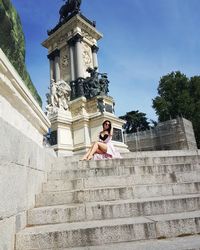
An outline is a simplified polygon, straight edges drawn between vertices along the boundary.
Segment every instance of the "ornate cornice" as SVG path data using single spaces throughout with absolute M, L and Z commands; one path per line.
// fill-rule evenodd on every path
M 97 31 L 95 27 L 83 19 L 83 17 L 77 14 L 77 15 L 74 16 L 60 27 L 59 28 L 59 29 L 49 36 L 49 38 L 45 40 L 42 44 L 45 47 L 49 49 L 52 46 L 56 43 L 60 43 L 59 42 L 62 37 L 66 42 L 67 37 L 68 39 L 74 35 L 72 31 L 78 27 L 81 31 L 79 32 L 83 32 L 89 36 L 93 38 L 93 39 L 98 41 L 101 37 L 102 39 L 102 34 Z M 83 37 L 86 37 L 84 36 L 86 35 L 82 34 Z

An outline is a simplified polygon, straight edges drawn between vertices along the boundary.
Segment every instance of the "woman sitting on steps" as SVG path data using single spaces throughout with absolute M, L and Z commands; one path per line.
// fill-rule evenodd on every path
M 93 144 L 81 160 L 83 161 L 86 160 L 91 160 L 92 158 L 95 160 L 99 160 L 117 158 L 121 158 L 121 156 L 120 154 L 115 148 L 111 141 L 112 140 L 112 136 L 111 129 L 112 129 L 111 122 L 108 120 L 107 120 L 103 122 L 102 127 L 103 125 L 103 129 L 100 133 L 98 142 L 93 143 Z

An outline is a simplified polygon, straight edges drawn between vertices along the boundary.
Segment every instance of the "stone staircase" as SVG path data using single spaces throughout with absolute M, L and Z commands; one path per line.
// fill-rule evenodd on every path
M 200 249 L 200 157 L 197 152 L 185 155 L 184 151 L 177 153 L 151 153 L 146 156 L 142 154 L 127 154 L 123 159 L 83 162 L 79 162 L 76 157 L 58 159 L 49 174 L 47 183 L 43 183 L 43 193 L 36 195 L 36 207 L 27 213 L 27 227 L 16 235 L 16 250 L 39 250 L 80 249 L 102 250 L 111 249 L 143 250 L 158 249 Z

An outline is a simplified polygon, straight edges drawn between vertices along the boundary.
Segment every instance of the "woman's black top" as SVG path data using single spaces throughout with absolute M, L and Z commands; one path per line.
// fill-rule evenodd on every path
M 100 134 L 99 137 L 101 140 L 105 141 L 108 137 L 110 135 L 106 134 L 103 136 Z

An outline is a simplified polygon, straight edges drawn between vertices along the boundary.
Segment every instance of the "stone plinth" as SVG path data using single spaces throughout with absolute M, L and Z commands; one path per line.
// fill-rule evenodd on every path
M 122 130 L 122 126 L 124 123 L 124 121 L 116 117 L 113 113 L 113 104 L 114 102 L 112 97 L 104 96 L 98 96 L 88 100 L 84 97 L 79 98 L 71 102 L 70 103 L 70 109 L 72 116 L 73 124 L 72 126 L 74 142 L 74 153 L 80 153 L 86 151 L 90 146 L 93 142 L 98 140 L 99 133 L 102 129 L 102 123 L 106 120 L 110 120 L 112 124 L 113 130 L 113 144 L 122 152 L 128 152 L 127 147 L 124 143 L 124 140 Z M 106 106 L 107 108 L 108 111 L 106 111 Z
M 72 155 L 73 149 L 72 129 L 72 121 L 71 112 L 67 111 L 56 110 L 58 111 L 54 113 L 49 116 L 49 118 L 51 122 L 51 132 L 52 146 L 57 153 L 58 156 L 67 155 Z
M 110 120 L 112 124 L 113 132 L 113 144 L 117 147 L 120 152 L 128 152 L 127 147 L 124 143 L 124 139 L 122 131 L 122 126 L 124 123 L 124 121 L 116 117 L 113 112 L 114 102 L 112 98 L 107 96 L 98 96 L 88 100 L 84 97 L 81 97 L 69 102 L 69 111 L 64 111 L 58 110 L 49 116 L 51 123 L 51 144 L 58 156 L 67 156 L 75 154 L 79 154 L 84 152 L 90 147 L 93 142 L 98 140 L 99 133 L 102 129 L 102 125 L 105 120 Z

